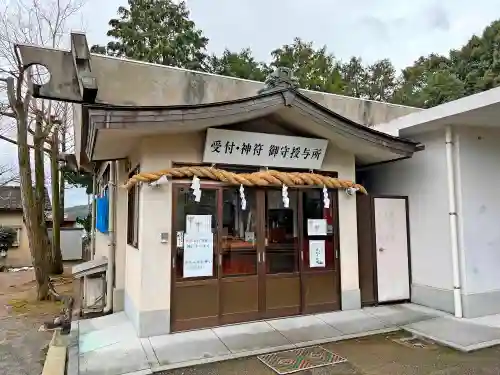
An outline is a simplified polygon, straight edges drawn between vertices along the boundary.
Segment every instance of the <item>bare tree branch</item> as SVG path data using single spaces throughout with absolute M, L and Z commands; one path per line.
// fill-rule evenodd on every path
M 17 141 L 5 136 L 0 134 L 0 139 L 17 146 L 19 144 Z M 52 151 L 48 148 L 42 148 L 43 151 L 49 153 Z M 36 149 L 37 148 L 33 145 L 29 144 L 26 146 L 32 149 Z
M 7 124 L 14 124 L 15 134 L 1 134 L 0 139 L 17 146 L 19 174 L 22 196 L 23 211 L 37 283 L 38 299 L 47 299 L 52 295 L 48 273 L 54 271 L 56 250 L 60 252 L 59 245 L 54 246 L 53 240 L 51 251 L 47 252 L 49 246 L 44 217 L 44 188 L 46 180 L 44 164 L 46 159 L 44 153 L 49 153 L 51 160 L 51 176 L 57 179 L 59 172 L 56 161 L 60 155 L 56 140 L 62 130 L 57 124 L 64 110 L 58 103 L 32 98 L 29 88 L 32 82 L 42 81 L 45 68 L 40 66 L 24 67 L 16 47 L 12 48 L 17 44 L 34 44 L 53 47 L 59 46 L 63 37 L 67 32 L 67 22 L 82 6 L 85 0 L 10 0 L 0 4 L 0 92 L 6 94 L 0 100 L 7 97 L 7 102 L 0 106 L 0 114 Z M 30 154 L 34 154 L 34 170 L 32 170 Z M 47 140 L 51 135 L 52 141 Z M 51 148 L 46 148 L 47 143 Z
M 15 169 L 11 166 L 4 165 L 0 165 L 0 186 L 4 186 L 19 181 L 19 177 Z

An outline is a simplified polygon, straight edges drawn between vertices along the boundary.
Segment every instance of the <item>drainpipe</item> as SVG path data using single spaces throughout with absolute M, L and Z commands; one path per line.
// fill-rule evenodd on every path
M 459 318 L 463 317 L 461 293 L 459 257 L 458 225 L 456 203 L 455 170 L 455 159 L 452 127 L 449 124 L 446 128 L 445 138 L 447 171 L 449 205 L 450 234 L 452 259 L 454 306 L 455 317 Z
M 116 239 L 115 223 L 116 217 L 116 197 L 117 175 L 117 161 L 112 161 L 110 165 L 110 169 L 109 198 L 109 208 L 110 218 L 108 228 L 108 265 L 106 275 L 106 304 L 103 313 L 106 314 L 111 312 L 113 304 L 113 293 L 114 281 L 115 261 Z
M 91 253 L 91 259 L 94 259 L 95 255 L 95 250 L 96 228 L 96 200 L 97 180 L 96 175 L 97 174 L 93 173 L 92 182 L 92 192 L 91 215 L 91 245 L 90 249 Z

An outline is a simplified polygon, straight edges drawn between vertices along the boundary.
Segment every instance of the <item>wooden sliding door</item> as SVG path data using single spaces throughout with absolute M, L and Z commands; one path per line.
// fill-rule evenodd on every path
M 245 201 L 242 206 L 242 200 L 238 187 L 223 187 L 222 192 L 222 204 L 221 223 L 222 229 L 220 247 L 220 323 L 224 324 L 255 320 L 261 318 L 259 302 L 259 285 L 261 277 L 260 264 L 260 254 L 257 239 L 263 237 L 258 227 L 259 215 L 257 193 L 256 189 L 244 189 Z
M 174 185 L 173 193 L 172 244 L 172 254 L 171 323 L 173 331 L 185 330 L 219 325 L 219 274 L 217 245 L 219 240 L 218 225 L 218 210 L 220 199 L 220 190 L 207 186 L 202 186 L 201 202 L 195 202 L 192 191 L 188 185 Z M 198 239 L 213 240 L 206 245 L 212 248 L 212 253 L 210 258 L 203 254 L 192 254 L 194 248 L 191 244 L 197 239 L 195 234 L 186 234 L 190 231 L 200 233 Z
M 281 189 L 267 189 L 263 194 L 265 210 L 265 224 L 266 232 L 263 255 L 264 259 L 265 296 L 264 300 L 265 308 L 265 318 L 280 317 L 299 314 L 301 309 L 301 292 L 299 264 L 299 235 L 300 231 L 299 224 L 299 190 L 288 190 L 289 206 L 284 208 Z
M 329 209 L 324 207 L 323 192 L 319 189 L 304 189 L 302 193 L 302 216 L 301 273 L 302 295 L 302 313 L 306 314 L 331 311 L 340 309 L 340 276 L 338 221 L 337 192 L 329 193 L 330 205 Z
M 324 209 L 322 189 L 288 189 L 289 205 L 284 207 L 281 189 L 245 188 L 243 200 L 238 187 L 210 185 L 202 186 L 201 200 L 196 203 L 190 185 L 173 185 L 171 323 L 173 331 L 186 330 L 269 318 L 336 310 L 340 308 L 340 285 L 338 251 L 337 193 L 330 194 L 331 206 Z M 311 229 L 311 222 L 324 226 L 323 231 Z

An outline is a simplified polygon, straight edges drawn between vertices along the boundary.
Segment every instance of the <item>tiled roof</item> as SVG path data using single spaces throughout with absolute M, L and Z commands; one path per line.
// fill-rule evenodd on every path
M 0 186 L 0 210 L 5 211 L 22 211 L 22 204 L 21 191 L 20 186 Z M 45 188 L 45 210 L 48 211 L 52 210 L 50 199 L 47 188 Z

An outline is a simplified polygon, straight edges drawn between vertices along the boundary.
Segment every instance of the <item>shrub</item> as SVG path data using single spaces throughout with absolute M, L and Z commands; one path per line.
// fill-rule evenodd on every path
M 10 227 L 0 226 L 0 248 L 6 249 L 10 248 L 15 241 L 17 236 L 16 230 Z

